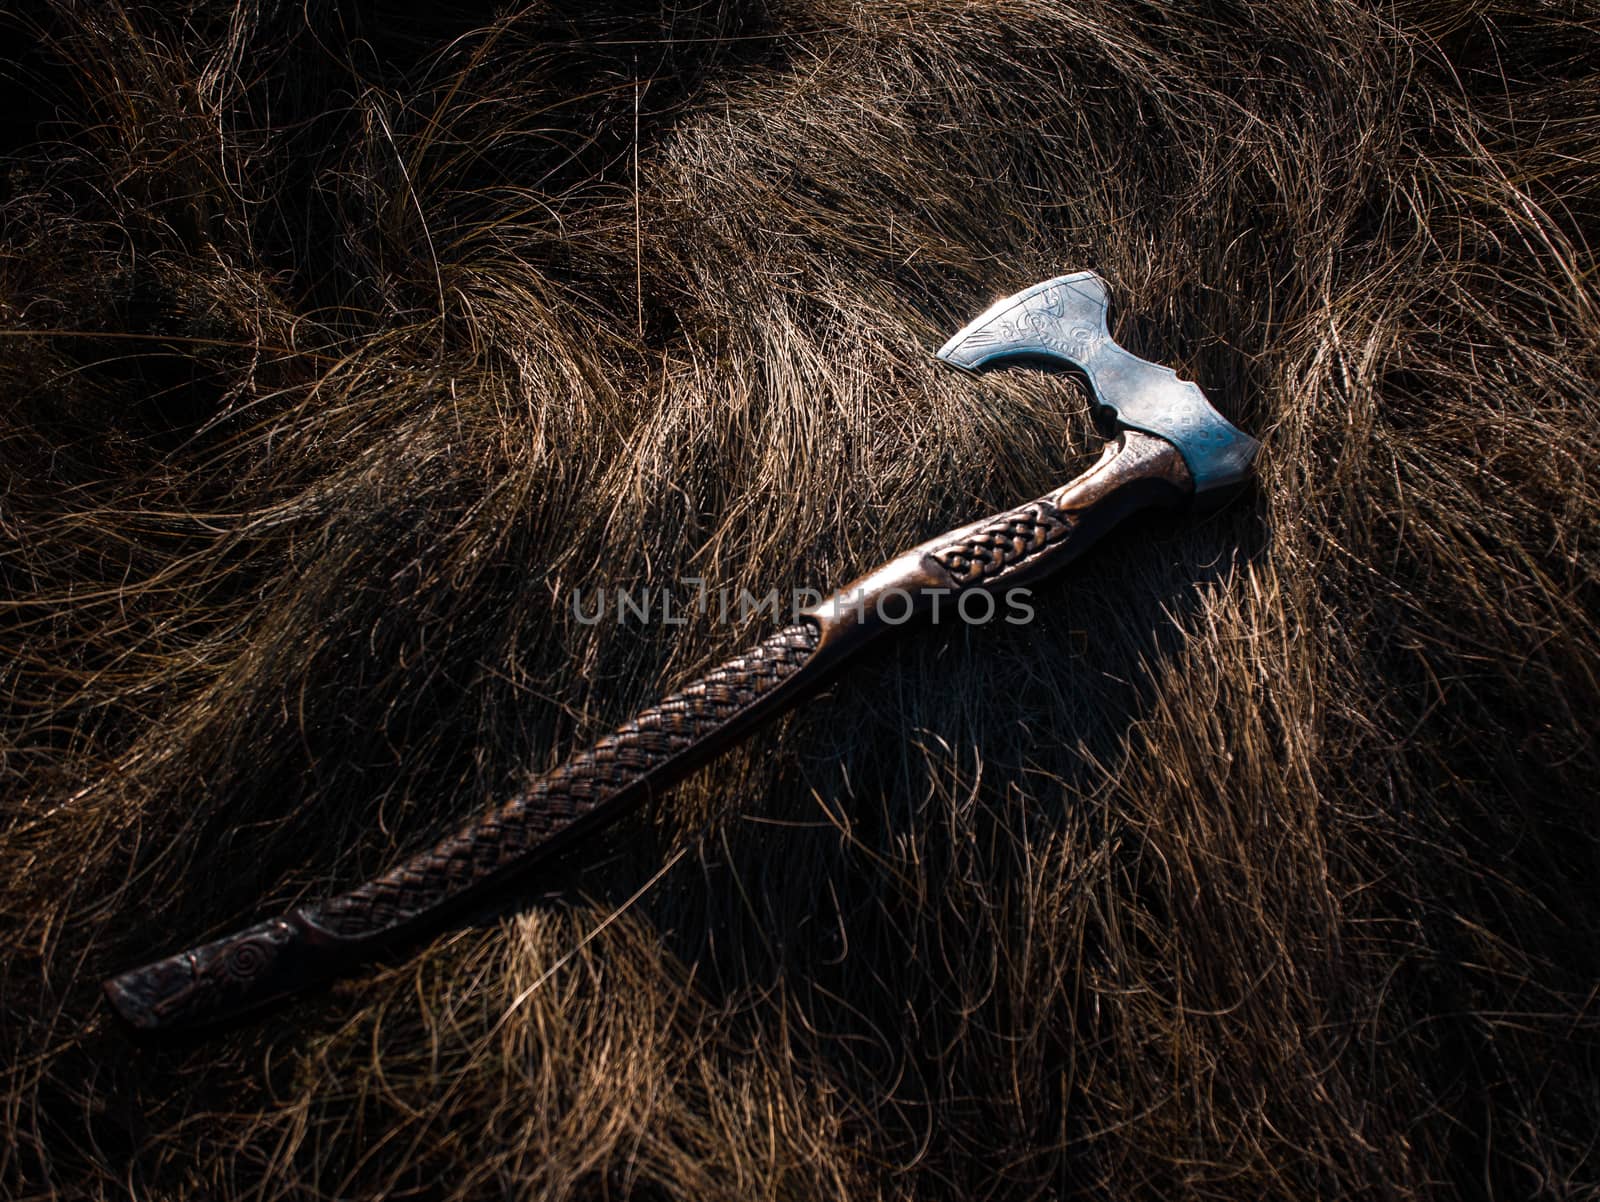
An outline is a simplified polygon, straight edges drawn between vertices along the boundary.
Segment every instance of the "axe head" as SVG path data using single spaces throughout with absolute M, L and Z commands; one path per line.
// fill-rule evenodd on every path
M 1097 403 L 1114 412 L 1119 426 L 1154 434 L 1174 444 L 1182 454 L 1200 494 L 1238 484 L 1247 477 L 1260 444 L 1227 421 L 1211 404 L 1196 383 L 1179 380 L 1175 372 L 1135 356 L 1111 339 L 1107 325 L 1108 291 L 1102 278 L 1087 271 L 1046 280 L 1000 301 L 962 329 L 935 354 L 937 358 L 970 372 L 1004 360 L 1031 360 L 1051 362 L 1077 369 L 1086 379 Z

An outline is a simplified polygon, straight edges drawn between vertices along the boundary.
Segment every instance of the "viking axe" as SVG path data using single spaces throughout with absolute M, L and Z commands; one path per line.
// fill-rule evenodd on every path
M 1259 444 L 1220 416 L 1197 385 L 1118 346 L 1107 329 L 1107 286 L 1094 272 L 1052 278 L 1000 301 L 952 337 L 936 357 L 966 371 L 1024 359 L 1065 365 L 1082 374 L 1098 404 L 1114 413 L 1119 431 L 1090 470 L 1037 500 L 948 532 L 896 557 L 799 615 L 801 619 L 660 702 L 439 844 L 358 888 L 121 974 L 104 983 L 115 1011 L 140 1031 L 181 1030 L 230 1020 L 308 986 L 346 974 L 379 950 L 442 925 L 496 884 L 680 780 L 758 726 L 816 691 L 869 640 L 944 599 L 980 590 L 993 593 L 1033 581 L 1077 558 L 1122 519 L 1147 508 L 1171 508 L 1222 493 L 1248 478 Z

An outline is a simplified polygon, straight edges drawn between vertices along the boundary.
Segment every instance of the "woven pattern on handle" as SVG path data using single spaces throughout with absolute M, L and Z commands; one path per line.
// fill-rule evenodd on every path
M 618 800 L 671 760 L 717 734 L 723 726 L 805 665 L 818 642 L 817 628 L 801 622 L 783 630 L 634 717 L 631 721 L 531 784 L 527 790 L 463 830 L 380 877 L 343 895 L 305 907 L 301 912 L 314 925 L 345 939 L 368 939 L 425 917 L 429 912 L 535 854 L 545 844 L 577 823 L 598 819 Z

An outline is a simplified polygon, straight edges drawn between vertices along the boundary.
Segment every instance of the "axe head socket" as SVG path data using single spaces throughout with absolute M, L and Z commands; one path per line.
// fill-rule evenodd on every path
M 1247 477 L 1260 444 L 1224 419 L 1194 382 L 1179 380 L 1175 372 L 1135 356 L 1111 339 L 1107 323 L 1108 290 L 1100 276 L 1087 271 L 1047 280 L 1000 301 L 962 329 L 936 353 L 936 357 L 961 369 L 975 371 L 1003 360 L 1034 360 L 1066 365 L 1079 371 L 1086 379 L 1097 403 L 1113 411 L 1120 426 L 1158 435 L 1178 447 L 1194 479 L 1197 495 L 1235 485 Z

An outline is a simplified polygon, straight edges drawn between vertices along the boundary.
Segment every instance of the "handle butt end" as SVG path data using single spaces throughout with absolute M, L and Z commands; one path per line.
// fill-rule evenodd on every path
M 112 1009 L 135 1032 L 148 1035 L 211 1026 L 227 1022 L 279 998 L 305 988 L 327 974 L 316 971 L 319 958 L 307 940 L 307 930 L 295 913 L 255 925 L 223 938 L 128 971 L 104 981 L 103 990 Z

